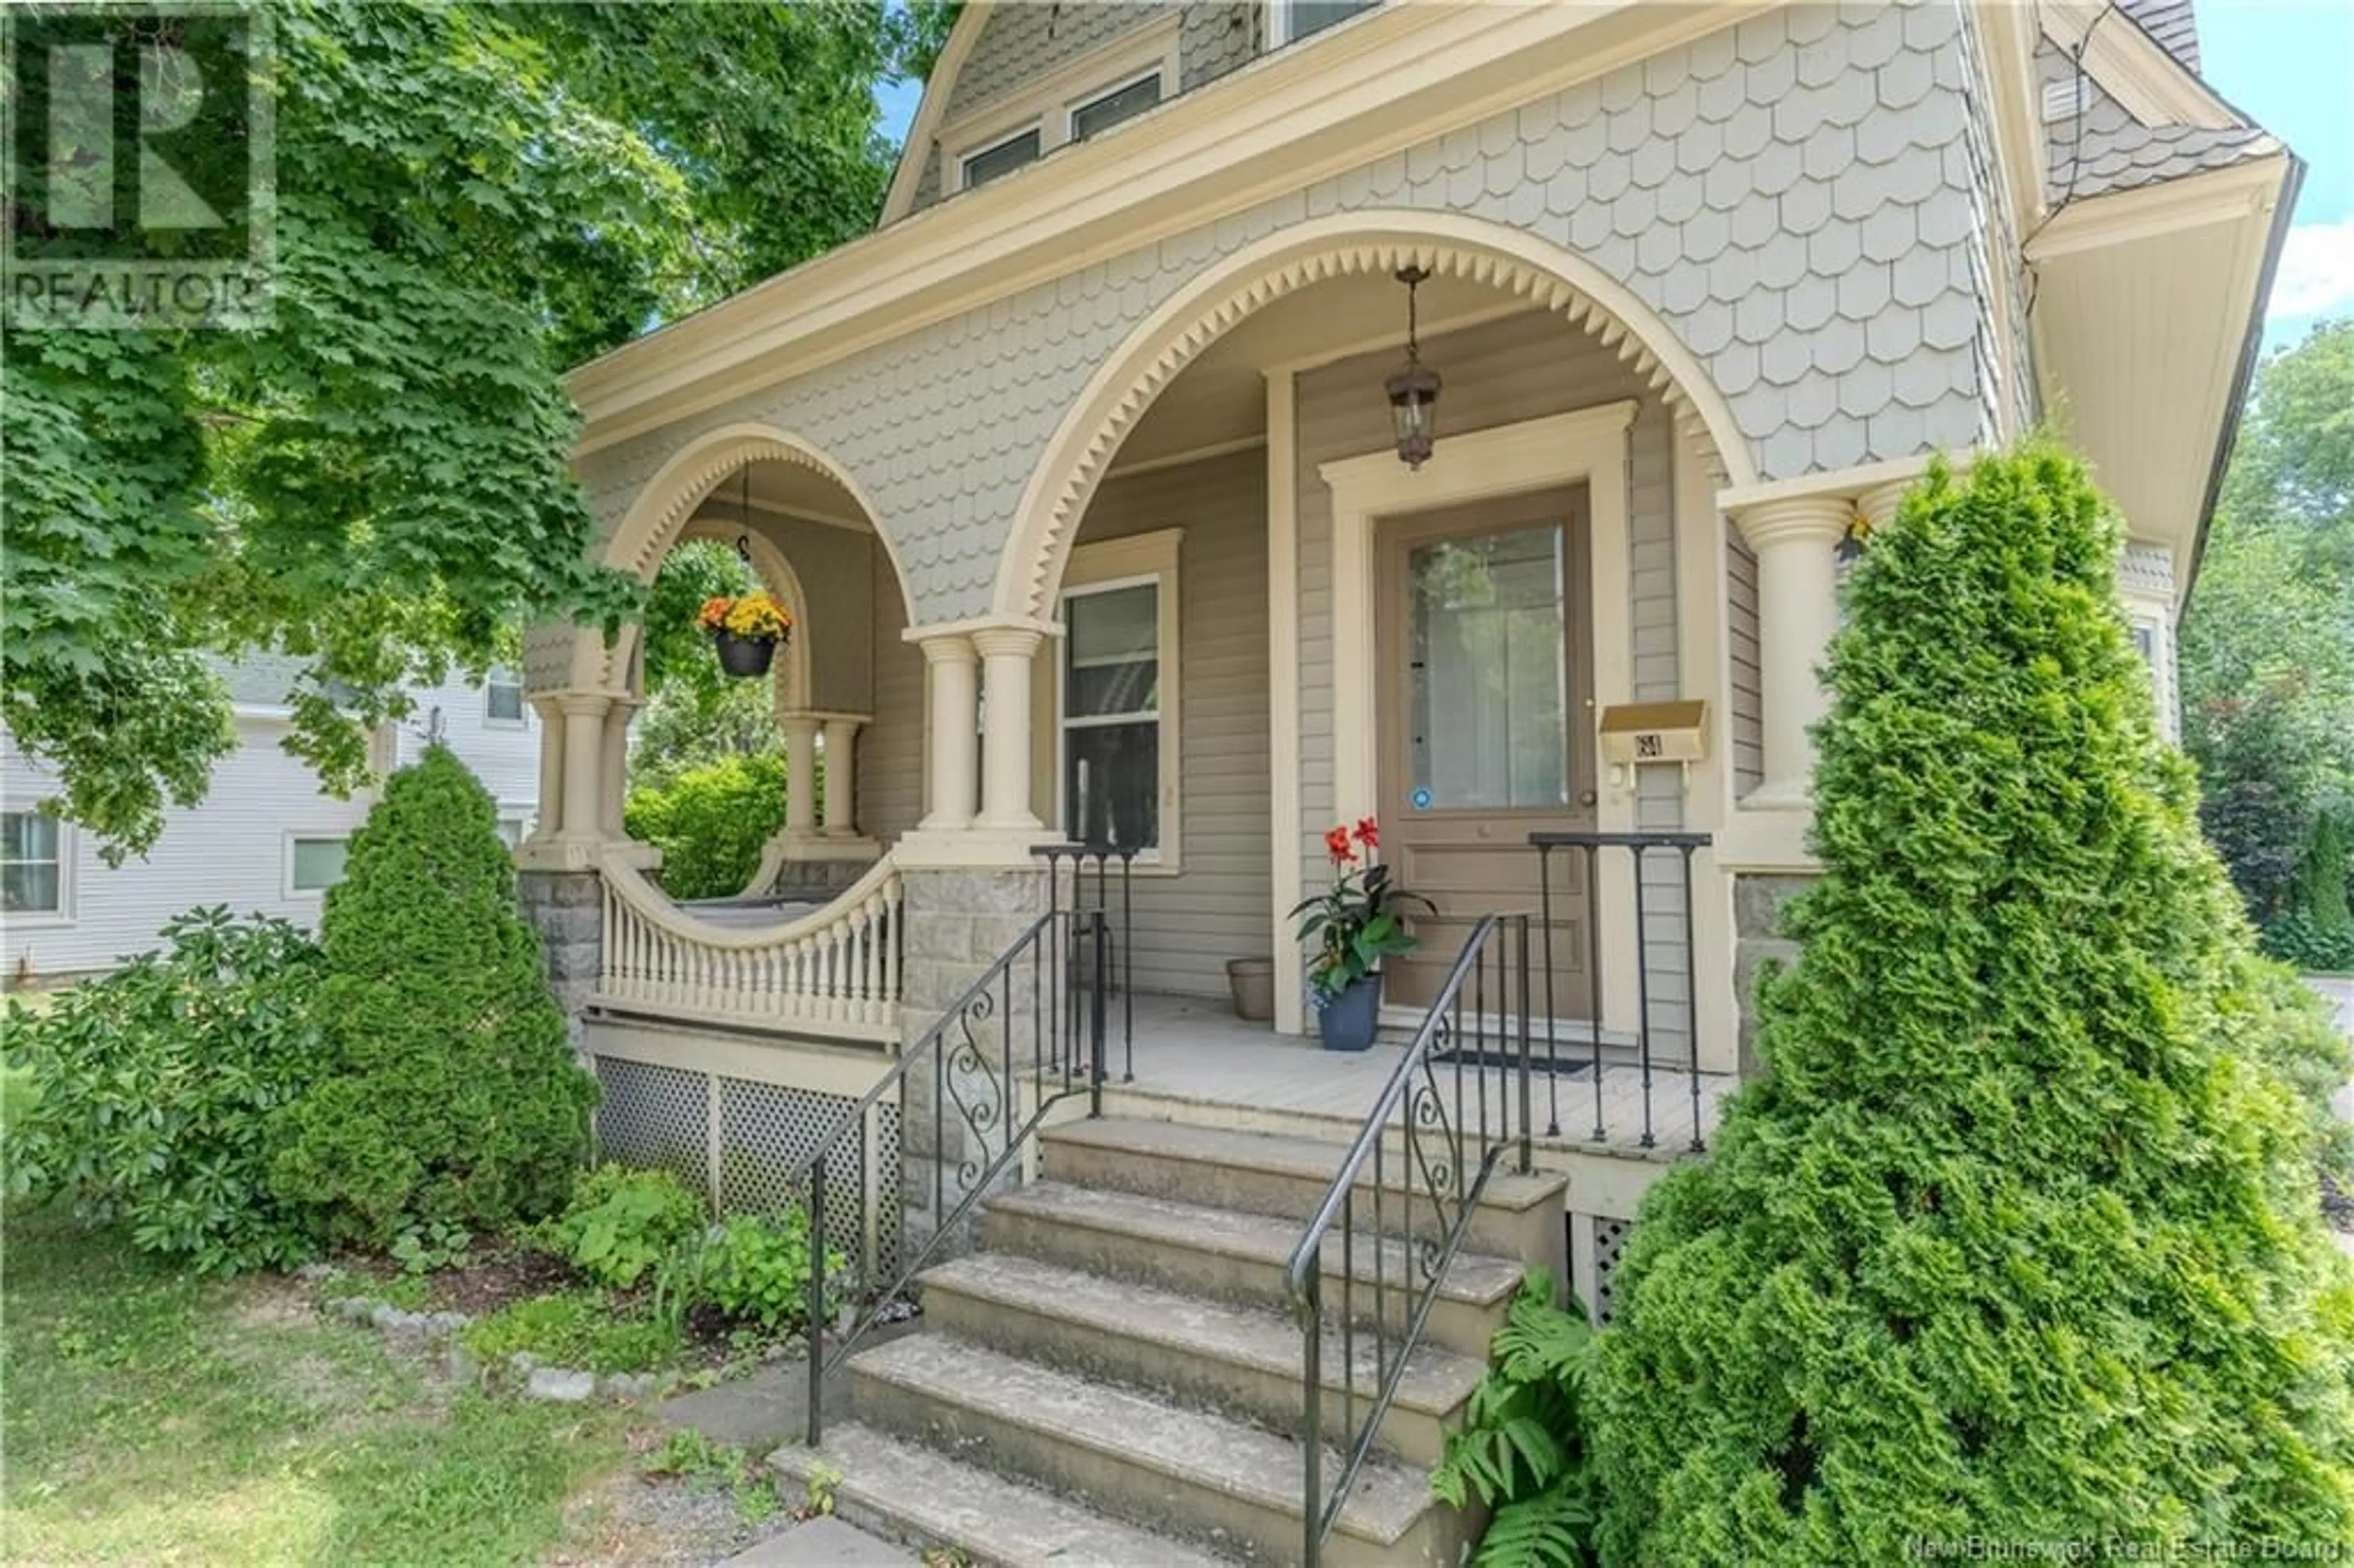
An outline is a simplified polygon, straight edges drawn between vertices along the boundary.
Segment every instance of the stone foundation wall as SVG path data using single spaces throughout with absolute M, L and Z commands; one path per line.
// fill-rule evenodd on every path
M 968 1008 L 941 1044 L 938 1066 L 930 1055 L 910 1064 L 902 1094 L 901 1157 L 907 1237 L 913 1245 L 928 1241 L 997 1150 L 1021 1107 L 1004 1105 L 1001 1069 L 1008 1039 L 1017 1067 L 1036 1062 L 1043 1032 L 1031 1006 L 1030 968 L 1025 960 L 1011 987 L 993 987 L 987 1003 Z M 902 1042 L 911 1049 L 1047 910 L 1047 881 L 1042 870 L 909 870 L 903 873 Z M 952 1255 L 970 1245 L 969 1213 L 964 1235 L 951 1239 L 941 1255 Z M 948 1093 L 936 1116 L 941 1087 Z
M 600 965 L 602 913 L 599 876 L 593 872 L 525 871 L 518 874 L 518 890 L 525 916 L 539 932 L 549 986 L 565 1016 L 575 1050 L 582 1044 L 582 1018 L 596 986 Z
M 1781 934 L 1781 913 L 1789 900 L 1811 887 L 1820 878 L 1810 874 L 1739 874 L 1734 878 L 1735 983 L 1739 1024 L 1737 1065 L 1743 1077 L 1755 1076 L 1763 1068 L 1755 1049 L 1755 989 L 1761 969 L 1769 961 L 1787 965 L 1796 961 L 1800 948 Z

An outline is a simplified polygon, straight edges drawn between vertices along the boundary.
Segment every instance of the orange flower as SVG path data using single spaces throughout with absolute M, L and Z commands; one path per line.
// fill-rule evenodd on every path
M 1370 849 L 1379 847 L 1379 840 L 1375 818 L 1367 817 L 1359 820 L 1354 826 L 1353 834 L 1357 842 Z
M 1343 824 L 1329 830 L 1324 836 L 1325 846 L 1330 856 L 1336 865 L 1346 865 L 1353 863 L 1356 857 L 1348 828 Z

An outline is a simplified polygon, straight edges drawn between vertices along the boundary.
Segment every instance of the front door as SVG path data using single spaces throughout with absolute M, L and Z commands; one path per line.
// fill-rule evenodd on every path
M 1439 914 L 1416 920 L 1418 951 L 1389 965 L 1388 1001 L 1403 1005 L 1427 1006 L 1479 916 L 1538 910 L 1538 858 L 1526 841 L 1536 831 L 1591 831 L 1596 824 L 1586 490 L 1579 485 L 1386 519 L 1379 525 L 1377 682 L 1384 855 L 1404 886 L 1431 898 Z M 1590 1017 L 1582 856 L 1554 855 L 1553 998 L 1562 1017 Z M 1532 932 L 1532 959 L 1543 961 L 1543 932 Z

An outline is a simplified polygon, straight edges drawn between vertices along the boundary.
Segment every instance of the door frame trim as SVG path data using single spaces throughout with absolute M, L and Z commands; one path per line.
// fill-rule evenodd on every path
M 1596 712 L 1632 700 L 1629 432 L 1641 405 L 1628 397 L 1569 412 L 1440 439 L 1433 456 L 1419 470 L 1408 469 L 1390 447 L 1320 465 L 1318 474 L 1331 493 L 1333 814 L 1343 821 L 1374 813 L 1379 795 L 1379 743 L 1374 686 L 1377 626 L 1375 526 L 1380 518 L 1526 492 L 1584 483 L 1589 497 L 1593 691 Z M 1602 927 L 1604 1029 L 1636 1028 L 1638 945 L 1632 925 L 1633 873 L 1626 856 L 1610 856 L 1600 866 L 1600 907 L 1625 916 Z M 1635 795 L 1597 779 L 1596 826 L 1601 832 L 1629 832 L 1635 827 Z M 1278 971 L 1278 998 L 1297 989 L 1298 975 Z M 1278 840 L 1275 853 L 1299 862 L 1300 844 Z

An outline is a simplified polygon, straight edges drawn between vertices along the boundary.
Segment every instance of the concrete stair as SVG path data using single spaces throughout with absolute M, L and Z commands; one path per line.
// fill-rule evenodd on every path
M 1303 1536 L 1302 1341 L 1283 1277 L 1290 1251 L 1345 1152 L 1338 1143 L 1125 1118 L 1060 1124 L 1041 1135 L 1041 1180 L 987 1201 L 978 1251 L 920 1276 L 924 1331 L 860 1351 L 849 1360 L 850 1410 L 833 1412 L 821 1449 L 781 1449 L 770 1461 L 789 1478 L 830 1479 L 840 1512 L 854 1522 L 913 1543 L 960 1549 L 976 1563 L 1062 1568 L 1298 1563 Z M 1447 1274 L 1384 1425 L 1322 1552 L 1332 1568 L 1434 1568 L 1460 1560 L 1468 1521 L 1429 1498 L 1426 1477 L 1485 1368 L 1486 1347 L 1526 1266 L 1558 1261 L 1563 1180 L 1497 1175 Z M 1343 1438 L 1350 1404 L 1362 1421 L 1375 1388 L 1372 1281 L 1387 1281 L 1392 1333 L 1403 1324 L 1415 1236 L 1428 1222 L 1404 1213 L 1404 1189 L 1384 1192 L 1385 1240 L 1373 1236 L 1369 1186 L 1356 1205 L 1363 1232 L 1346 1250 L 1335 1237 L 1321 1257 L 1328 1317 L 1321 1376 L 1327 1435 Z M 1344 1272 L 1359 1279 L 1353 1337 L 1338 1321 Z M 1323 1476 L 1337 1478 L 1341 1456 L 1328 1447 Z

